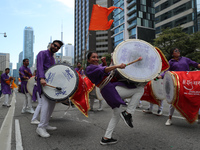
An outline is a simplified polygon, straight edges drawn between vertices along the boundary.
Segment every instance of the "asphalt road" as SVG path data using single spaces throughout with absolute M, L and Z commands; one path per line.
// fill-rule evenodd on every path
M 141 109 L 137 109 L 133 117 L 134 128 L 127 127 L 121 119 L 118 124 L 113 135 L 118 141 L 118 144 L 103 146 L 99 144 L 100 140 L 104 134 L 112 114 L 111 110 L 104 101 L 104 107 L 103 111 L 97 111 L 98 107 L 98 101 L 95 102 L 94 107 L 94 111 L 90 111 L 87 119 L 78 109 L 66 106 L 60 103 L 56 104 L 56 106 L 49 124 L 58 128 L 56 131 L 49 131 L 51 136 L 48 138 L 42 138 L 37 135 L 35 131 L 37 126 L 29 124 L 33 115 L 29 114 L 21 114 L 21 111 L 23 103 L 24 95 L 20 93 L 16 93 L 16 102 L 12 100 L 12 106 L 8 108 L 1 106 L 3 102 L 4 98 L 0 98 L 0 123 L 1 127 L 0 136 L 0 150 L 3 150 L 4 141 L 8 137 L 1 134 L 7 130 L 8 126 L 4 127 L 7 114 L 12 110 L 14 111 L 13 118 L 11 118 L 12 122 L 10 122 L 11 130 L 11 140 L 8 139 L 8 149 L 17 150 L 15 149 L 34 150 L 105 150 L 170 150 L 198 150 L 200 146 L 200 125 L 195 122 L 194 124 L 188 124 L 185 119 L 182 118 L 176 110 L 173 119 L 173 126 L 165 126 L 165 123 L 168 117 L 168 109 L 169 105 L 165 101 L 164 103 L 163 116 L 158 116 L 154 114 L 146 114 L 141 111 L 143 109 L 148 107 L 148 103 L 144 101 L 142 102 L 143 106 Z M 156 113 L 158 107 L 154 105 L 154 112 Z M 37 103 L 33 103 L 33 107 L 37 107 Z M 12 97 L 10 97 L 11 101 Z

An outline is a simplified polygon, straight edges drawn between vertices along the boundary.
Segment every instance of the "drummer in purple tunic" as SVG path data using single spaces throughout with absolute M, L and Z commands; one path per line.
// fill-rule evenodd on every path
M 7 67 L 5 70 L 5 74 L 4 72 L 1 76 L 1 88 L 2 92 L 5 96 L 5 98 L 4 102 L 2 106 L 5 106 L 10 107 L 11 106 L 9 102 L 9 95 L 11 94 L 11 90 L 10 85 L 8 82 L 12 79 L 14 78 L 10 77 L 8 76 L 10 75 L 8 75 L 10 71 L 9 67 L 8 69 Z
M 30 78 L 32 75 L 31 71 L 28 67 L 29 63 L 29 59 L 25 58 L 24 60 L 23 58 L 23 66 L 21 66 L 19 70 L 19 74 L 21 81 L 21 91 L 25 96 L 23 107 L 21 113 L 25 113 L 27 112 L 33 114 L 34 112 L 34 111 L 32 107 L 32 98 L 30 94 L 28 92 L 27 87 L 27 83 Z
M 170 52 L 170 56 L 172 57 L 169 61 L 170 68 L 167 71 L 190 71 L 190 66 L 192 66 L 196 68 L 200 68 L 200 64 L 196 63 L 198 62 L 193 61 L 190 59 L 189 58 L 180 56 L 180 50 L 177 48 L 172 48 Z M 174 112 L 175 108 L 170 103 L 169 118 L 165 124 L 166 125 L 168 126 L 172 124 L 172 116 Z M 165 70 L 165 72 L 161 74 L 161 75 L 157 77 L 159 78 L 163 78 L 166 71 Z M 200 111 L 199 113 L 199 117 L 198 118 L 200 122 Z
M 144 91 L 144 87 L 137 87 L 133 84 L 129 85 L 127 83 L 121 82 L 115 82 L 109 81 L 104 87 L 100 87 L 102 96 L 113 110 L 113 115 L 110 121 L 105 134 L 102 138 L 100 142 L 101 145 L 113 144 L 117 142 L 117 140 L 112 138 L 112 134 L 116 125 L 117 125 L 121 115 L 121 117 L 124 121 L 126 125 L 132 128 L 133 128 L 132 119 L 132 115 L 130 114 L 133 114 L 138 104 L 140 99 L 142 96 Z M 100 60 L 104 63 L 99 65 L 99 61 L 97 53 L 93 52 L 90 52 L 87 57 L 87 60 L 89 64 L 86 69 L 86 74 L 91 81 L 97 86 L 101 85 L 101 84 L 109 74 L 109 72 L 117 68 L 124 69 L 126 66 L 126 64 L 115 65 L 109 67 L 105 66 L 106 62 L 105 57 L 104 57 Z M 126 103 L 121 99 L 128 98 L 130 97 L 131 99 L 126 110 L 122 112 L 121 107 L 121 105 L 126 105 Z
M 38 101 L 41 101 L 41 105 L 40 122 L 36 130 L 36 133 L 42 137 L 50 137 L 50 134 L 45 130 L 56 130 L 57 128 L 58 127 L 53 127 L 49 125 L 49 120 L 52 113 L 54 109 L 56 102 L 54 101 L 52 101 L 45 97 L 43 93 L 42 92 L 42 87 L 40 86 L 46 86 L 45 75 L 45 71 L 53 65 L 55 64 L 55 60 L 53 56 L 61 47 L 63 44 L 63 42 L 58 40 L 55 40 L 50 46 L 50 47 L 48 50 L 40 51 L 37 56 L 37 74 L 36 72 L 37 80 L 37 97 Z

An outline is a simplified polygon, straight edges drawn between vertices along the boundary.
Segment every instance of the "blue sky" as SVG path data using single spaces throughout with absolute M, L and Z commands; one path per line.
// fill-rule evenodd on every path
M 63 40 L 65 44 L 70 43 L 74 44 L 74 0 L 1 0 L 0 7 L 0 33 L 6 32 L 7 36 L 8 37 L 4 38 L 3 34 L 0 34 L 0 53 L 10 53 L 10 60 L 13 64 L 13 68 L 16 68 L 16 64 L 19 58 L 18 57 L 20 52 L 23 51 L 23 33 L 25 26 L 29 26 L 33 28 L 35 37 L 34 47 L 33 52 L 34 50 L 34 58 L 40 50 L 44 50 L 47 49 L 47 46 L 50 41 L 50 37 L 52 36 L 52 40 L 61 39 L 61 26 L 63 23 Z

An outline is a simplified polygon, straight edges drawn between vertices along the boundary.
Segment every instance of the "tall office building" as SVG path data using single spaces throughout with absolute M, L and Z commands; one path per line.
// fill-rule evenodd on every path
M 33 28 L 31 27 L 25 27 L 24 32 L 24 41 L 23 45 L 24 43 L 23 50 L 23 59 L 28 58 L 29 60 L 29 67 L 32 67 L 33 63 L 33 59 L 34 55 L 33 49 L 34 37 Z
M 69 56 L 73 58 L 74 58 L 74 46 L 71 44 L 69 43 L 65 45 L 65 56 Z
M 114 10 L 114 21 L 112 31 L 114 31 L 114 33 L 112 37 L 114 38 L 114 48 L 120 43 L 125 40 L 128 39 L 140 39 L 144 40 L 148 42 L 152 42 L 155 37 L 154 20 L 155 11 L 154 6 L 154 0 L 113 0 L 113 5 L 119 7 L 123 8 L 123 10 L 117 9 Z
M 1 73 L 5 71 L 5 68 L 9 68 L 10 60 L 10 54 L 8 53 L 0 53 L 0 71 Z
M 9 63 L 9 66 L 10 70 L 9 75 L 12 76 L 13 74 L 13 64 L 11 63 Z
M 185 32 L 189 34 L 196 32 L 197 32 L 198 28 L 197 23 L 197 1 L 195 0 L 155 0 L 155 20 L 156 34 L 158 34 L 160 33 L 162 29 L 169 28 L 173 28 L 179 26 L 179 25 L 183 27 Z
M 112 3 L 112 1 L 108 0 L 95 0 L 91 1 L 87 0 L 75 0 L 75 34 L 74 32 L 75 38 L 74 57 L 74 61 L 75 63 L 79 61 L 81 62 L 86 59 L 85 57 L 87 52 L 91 51 L 95 51 L 99 53 L 99 56 L 102 56 L 103 54 L 112 52 L 113 48 L 112 41 L 111 37 L 112 33 L 110 30 L 104 31 L 90 31 L 90 33 L 88 33 L 89 26 L 92 10 L 93 4 L 98 4 L 103 7 L 110 7 Z M 108 19 L 112 18 L 111 17 L 110 15 Z
M 197 0 L 197 19 L 198 31 L 200 31 L 200 0 Z

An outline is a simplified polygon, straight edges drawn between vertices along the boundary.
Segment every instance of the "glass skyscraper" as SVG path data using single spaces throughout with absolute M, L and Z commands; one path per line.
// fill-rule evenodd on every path
M 34 55 L 33 50 L 34 37 L 33 28 L 31 27 L 25 27 L 24 32 L 24 36 L 23 51 L 23 59 L 28 58 L 29 60 L 29 67 L 32 67 L 33 65 L 33 59 Z

